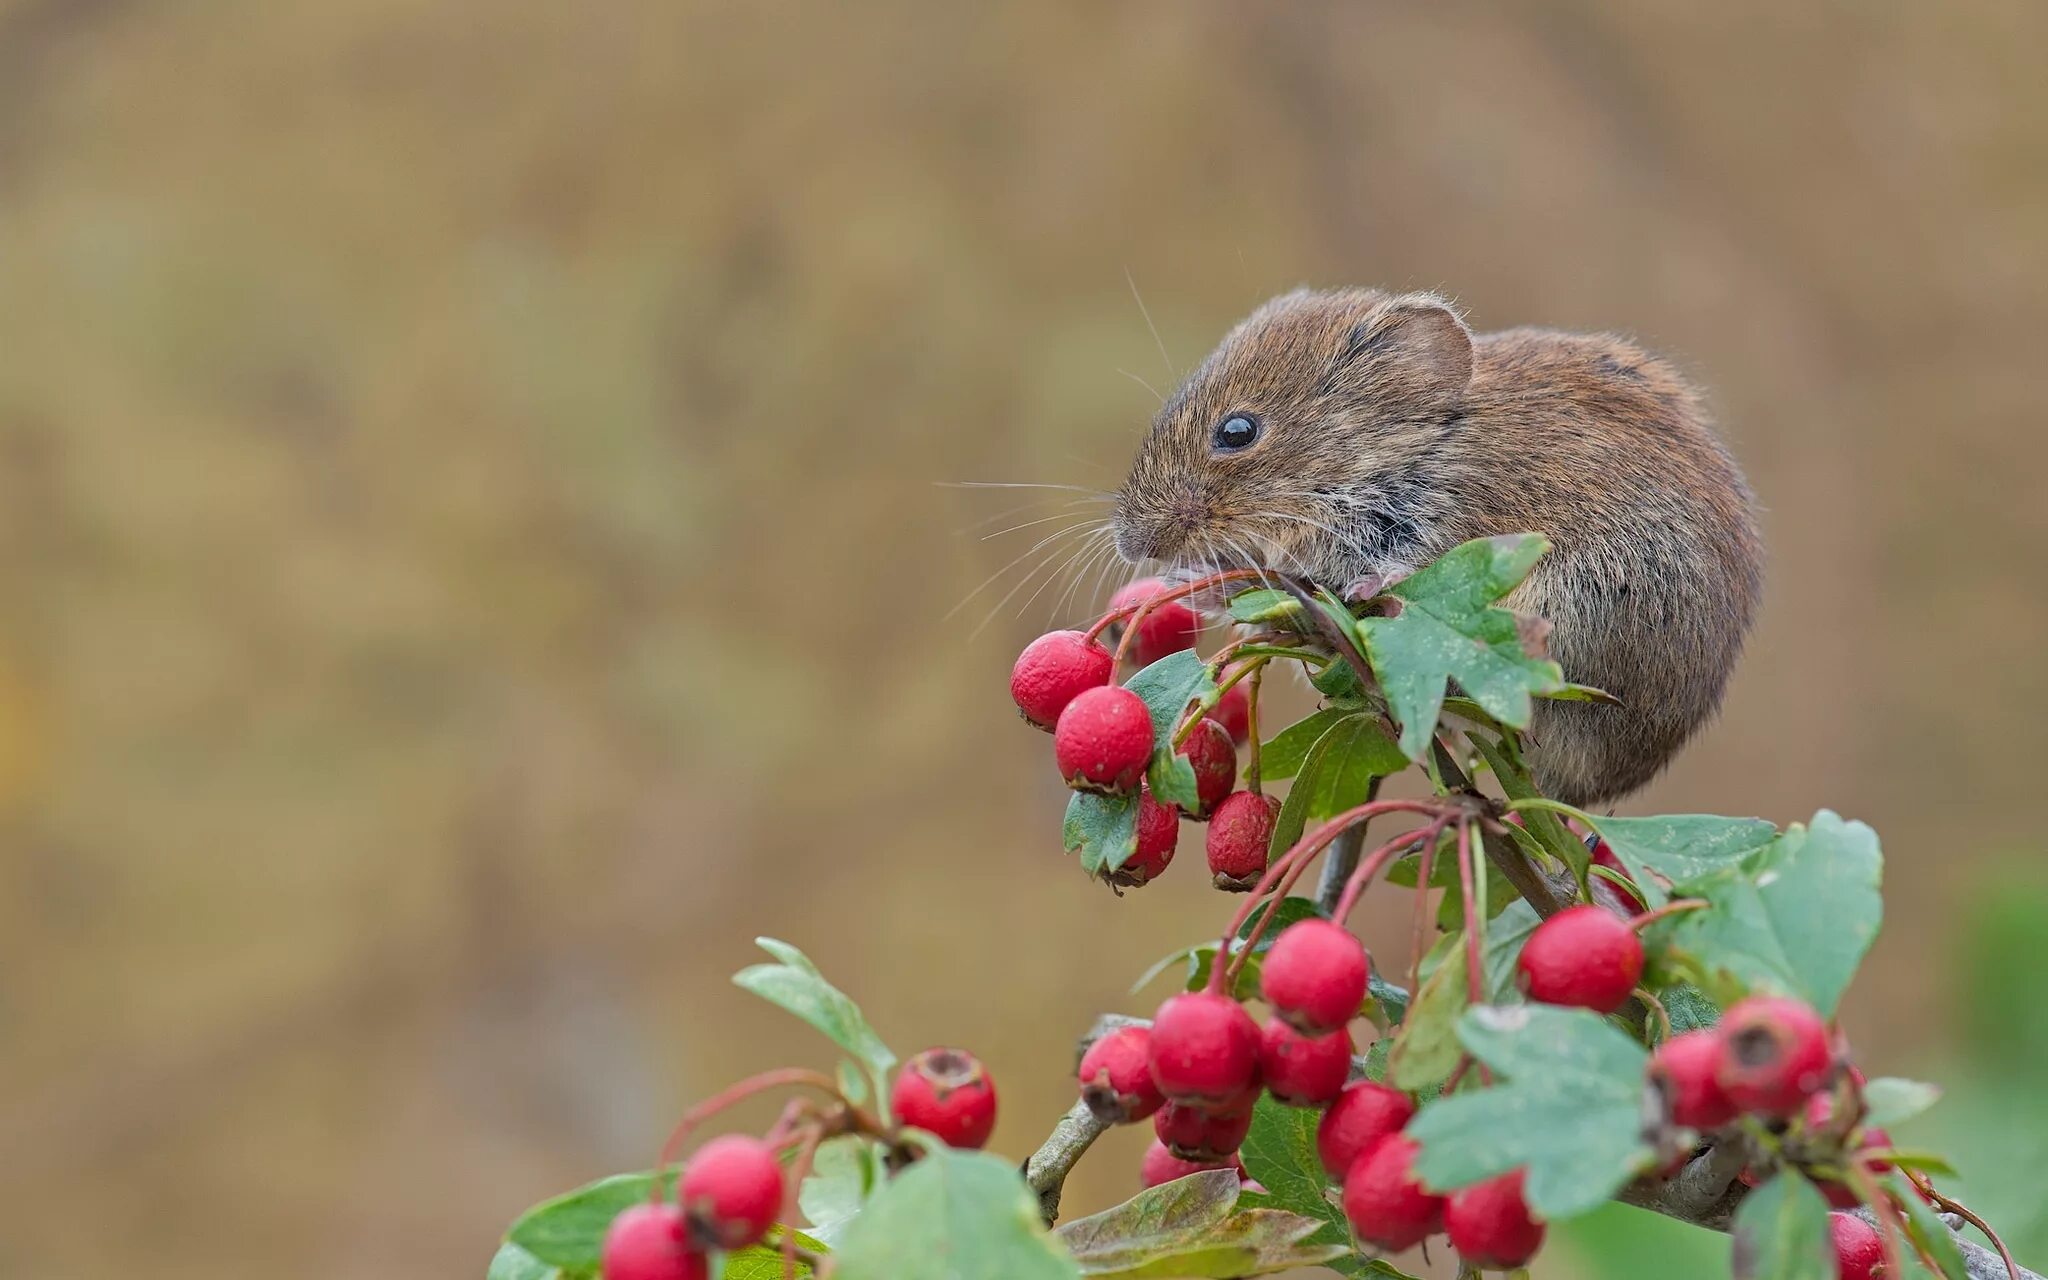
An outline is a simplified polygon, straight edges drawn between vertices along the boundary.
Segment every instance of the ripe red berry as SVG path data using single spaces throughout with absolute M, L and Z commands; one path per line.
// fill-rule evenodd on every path
M 1268 849 L 1278 812 L 1278 802 L 1257 792 L 1241 791 L 1227 796 L 1215 809 L 1206 836 L 1207 859 L 1216 887 L 1233 891 L 1247 891 L 1254 888 L 1268 866 Z
M 1444 1210 L 1444 1223 L 1452 1244 L 1467 1266 L 1479 1270 L 1513 1270 L 1525 1266 L 1542 1246 L 1547 1228 L 1531 1218 L 1524 1196 L 1524 1171 L 1519 1169 L 1452 1194 Z
M 1142 787 L 1135 831 L 1136 841 L 1135 850 L 1122 866 L 1105 877 L 1111 885 L 1120 888 L 1140 887 L 1154 880 L 1169 866 L 1175 855 L 1179 833 L 1179 815 L 1176 809 L 1153 798 L 1149 790 Z
M 1077 1072 L 1081 1096 L 1097 1119 L 1110 1123 L 1129 1123 L 1148 1118 L 1162 1106 L 1164 1099 L 1152 1077 L 1150 1063 L 1151 1030 L 1143 1027 L 1123 1027 L 1097 1040 L 1083 1055 Z
M 1529 937 L 1517 962 L 1519 986 L 1531 999 L 1542 1003 L 1587 1008 L 1603 1014 L 1615 1012 L 1625 1004 L 1639 982 L 1645 960 L 1640 941 L 1627 922 L 1598 907 L 1580 904 L 1545 920 Z
M 1237 1002 L 1217 993 L 1205 991 L 1173 995 L 1161 1005 L 1155 1017 L 1150 1038 L 1150 1065 L 1153 1079 L 1166 1099 L 1207 1107 L 1229 1107 L 1257 1085 L 1260 1036 L 1256 1023 Z
M 1214 1161 L 1189 1161 L 1177 1157 L 1162 1143 L 1156 1140 L 1148 1146 L 1141 1163 L 1141 1182 L 1144 1187 L 1150 1188 L 1197 1173 L 1228 1168 L 1238 1168 L 1242 1177 L 1242 1165 L 1235 1157 Z
M 1760 995 L 1742 1000 L 1728 1010 L 1718 1028 L 1721 1054 L 1715 1077 L 1726 1095 L 1740 1110 L 1774 1118 L 1789 1118 L 1799 1113 L 1807 1097 L 1826 1086 L 1833 1076 L 1834 1059 L 1825 1025 L 1817 1012 L 1799 1000 Z
M 1077 631 L 1065 630 L 1044 634 L 1027 645 L 1014 664 L 1010 682 L 1010 693 L 1024 719 L 1035 727 L 1051 732 L 1061 712 L 1081 691 L 1110 684 L 1115 667 L 1111 651 Z
M 1699 1130 L 1712 1130 L 1733 1121 L 1739 1109 L 1723 1092 L 1716 1078 L 1722 1050 L 1717 1033 L 1709 1028 L 1682 1033 L 1661 1044 L 1652 1055 L 1649 1070 L 1650 1080 L 1664 1100 L 1671 1120 L 1675 1124 Z
M 782 1206 L 784 1190 L 781 1165 L 767 1143 L 742 1135 L 725 1135 L 710 1140 L 690 1158 L 682 1173 L 677 1192 L 693 1241 L 705 1248 L 739 1249 L 760 1241 L 774 1225 Z
M 1829 1214 L 1829 1224 L 1838 1280 L 1873 1280 L 1882 1273 L 1883 1249 L 1882 1240 L 1876 1229 L 1860 1218 L 1847 1213 L 1837 1212 Z
M 1249 1131 L 1253 1116 L 1252 1107 L 1248 1105 L 1224 1112 L 1205 1111 L 1186 1104 L 1168 1102 L 1153 1115 L 1156 1137 L 1179 1159 L 1200 1162 L 1227 1161 L 1238 1151 Z
M 622 1211 L 609 1225 L 602 1249 L 601 1274 L 604 1280 L 706 1280 L 709 1268 L 706 1256 L 690 1245 L 683 1215 L 674 1204 L 641 1203 Z
M 1343 1179 L 1342 1206 L 1355 1235 L 1365 1243 L 1389 1252 L 1412 1248 L 1441 1227 L 1445 1198 L 1426 1192 L 1411 1171 L 1419 1146 L 1403 1134 L 1380 1139 L 1357 1158 Z
M 1247 740 L 1249 732 L 1249 695 L 1245 685 L 1241 682 L 1224 691 L 1217 703 L 1207 714 L 1209 718 L 1222 725 L 1230 735 L 1234 744 L 1241 745 Z
M 1319 1158 L 1332 1180 L 1342 1181 L 1360 1154 L 1383 1138 L 1399 1133 L 1416 1112 L 1410 1096 L 1381 1083 L 1363 1080 L 1348 1085 L 1324 1113 L 1318 1125 L 1316 1142 Z
M 1055 756 L 1061 776 L 1075 789 L 1110 793 L 1129 792 L 1138 786 L 1153 751 L 1153 728 L 1148 708 L 1138 695 L 1121 686 L 1103 686 L 1082 691 L 1060 713 L 1055 729 Z
M 1632 876 L 1607 842 L 1596 837 L 1591 856 L 1591 864 L 1610 870 L 1620 877 L 1622 884 L 1617 884 L 1611 880 L 1602 881 L 1605 887 L 1612 890 L 1617 898 L 1625 897 L 1628 901 L 1624 905 L 1638 910 L 1643 904 L 1642 894 L 1636 887 Z
M 1170 654 L 1193 646 L 1201 627 L 1201 619 L 1195 611 L 1178 599 L 1157 606 L 1138 621 L 1127 651 L 1133 662 L 1142 667 Z M 1167 584 L 1159 578 L 1147 578 L 1131 583 L 1116 593 L 1111 600 L 1112 610 L 1139 603 L 1167 590 Z
M 1345 1026 L 1358 1014 L 1369 984 L 1369 962 L 1361 941 L 1340 925 L 1325 919 L 1303 919 L 1283 930 L 1261 965 L 1261 992 L 1280 1018 L 1306 1034 L 1325 1033 Z
M 1237 776 L 1237 751 L 1227 730 L 1213 720 L 1203 719 L 1195 723 L 1188 739 L 1176 750 L 1189 760 L 1195 774 L 1198 802 L 1190 816 L 1205 820 L 1231 792 Z
M 986 1143 L 995 1125 L 997 1102 L 993 1081 L 978 1059 L 962 1050 L 933 1047 L 909 1059 L 895 1080 L 891 1094 L 891 1107 L 900 1122 L 928 1131 L 953 1148 L 979 1149 Z
M 1350 1072 L 1354 1043 L 1347 1028 L 1316 1037 L 1304 1036 L 1276 1017 L 1265 1025 L 1261 1041 L 1260 1072 L 1266 1088 L 1278 1101 L 1294 1106 L 1321 1107 L 1335 1100 L 1344 1088 Z

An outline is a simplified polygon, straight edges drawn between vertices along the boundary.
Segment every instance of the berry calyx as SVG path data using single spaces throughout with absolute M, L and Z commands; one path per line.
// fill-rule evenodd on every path
M 1530 935 L 1517 962 L 1518 984 L 1532 1000 L 1550 1004 L 1586 1008 L 1604 1014 L 1613 1013 L 1625 1005 L 1640 979 L 1645 961 L 1641 942 L 1627 922 L 1599 907 L 1579 904 L 1548 918 Z
M 1732 1121 L 1740 1109 L 1722 1090 L 1716 1078 L 1722 1052 L 1718 1034 L 1709 1028 L 1682 1033 L 1661 1044 L 1651 1056 L 1648 1077 L 1663 1099 L 1672 1123 L 1702 1131 L 1717 1128 Z
M 1025 647 L 1014 664 L 1010 682 L 1011 695 L 1025 721 L 1038 728 L 1052 732 L 1061 712 L 1081 691 L 1110 684 L 1115 669 L 1111 651 L 1077 631 L 1065 630 L 1042 635 Z
M 682 1211 L 674 1204 L 641 1203 L 622 1211 L 609 1225 L 601 1252 L 601 1274 L 604 1280 L 706 1280 L 709 1269 L 707 1257 L 690 1244 Z
M 1303 919 L 1283 930 L 1261 965 L 1261 992 L 1278 1017 L 1305 1034 L 1322 1034 L 1344 1027 L 1358 1014 L 1369 984 L 1369 962 L 1361 941 L 1340 925 L 1325 919 Z
M 1175 807 L 1157 801 L 1147 788 L 1141 788 L 1140 805 L 1135 827 L 1135 849 L 1120 868 L 1105 874 L 1105 878 L 1115 889 L 1141 887 L 1155 879 L 1169 866 L 1176 852 L 1179 833 L 1179 815 Z
M 1199 615 L 1182 601 L 1174 600 L 1157 606 L 1139 620 L 1129 640 L 1127 652 L 1136 666 L 1143 667 L 1174 652 L 1193 647 L 1202 624 Z M 1161 579 L 1148 577 L 1129 584 L 1112 597 L 1110 609 L 1114 610 L 1141 603 L 1168 589 L 1168 584 Z
M 1354 1045 L 1348 1029 L 1342 1028 L 1321 1036 L 1305 1036 L 1277 1018 L 1267 1022 L 1261 1037 L 1260 1072 L 1267 1091 L 1278 1101 L 1292 1106 L 1319 1107 L 1334 1101 L 1342 1091 L 1349 1076 Z
M 1168 1102 L 1153 1115 L 1156 1138 L 1178 1159 L 1199 1162 L 1227 1161 L 1239 1150 L 1252 1125 L 1253 1109 L 1248 1105 L 1226 1112 L 1207 1111 L 1182 1103 Z
M 1882 1274 L 1883 1246 L 1881 1238 L 1876 1229 L 1859 1217 L 1843 1212 L 1829 1213 L 1829 1226 L 1838 1280 L 1873 1280 Z
M 1198 820 L 1207 819 L 1231 792 L 1237 777 L 1237 759 L 1236 748 L 1227 730 L 1214 720 L 1203 719 L 1195 723 L 1186 741 L 1176 751 L 1190 761 L 1196 780 L 1197 806 L 1189 815 Z
M 1216 887 L 1237 893 L 1252 890 L 1267 868 L 1268 848 L 1277 817 L 1278 802 L 1260 793 L 1239 790 L 1225 798 L 1214 810 L 1206 836 L 1207 859 Z
M 1244 683 L 1239 683 L 1224 691 L 1217 703 L 1207 714 L 1209 718 L 1220 724 L 1226 729 L 1235 745 L 1241 745 L 1248 739 L 1250 698 Z
M 1196 1106 L 1215 1108 L 1231 1106 L 1257 1087 L 1260 1039 L 1258 1026 L 1240 1004 L 1219 993 L 1204 991 L 1173 995 L 1159 1007 L 1151 1029 L 1149 1062 L 1153 1079 L 1166 1099 Z
M 1341 1181 L 1364 1151 L 1382 1139 L 1399 1133 L 1415 1113 L 1415 1107 L 1408 1095 L 1378 1082 L 1360 1081 L 1348 1085 L 1324 1113 L 1317 1127 L 1316 1146 L 1322 1165 L 1333 1180 Z
M 1213 1161 L 1189 1161 L 1177 1157 L 1162 1143 L 1156 1140 L 1148 1146 L 1142 1160 L 1140 1174 L 1143 1187 L 1150 1188 L 1197 1173 L 1229 1168 L 1237 1169 L 1242 1178 L 1243 1170 L 1241 1161 L 1236 1157 Z
M 993 1081 L 978 1059 L 964 1051 L 947 1048 L 931 1048 L 916 1055 L 907 1062 L 892 1085 L 891 1108 L 902 1123 L 926 1130 L 951 1147 L 977 1150 L 986 1144 L 996 1121 L 997 1098 Z
M 1342 1207 L 1355 1235 L 1365 1243 L 1389 1252 L 1411 1248 L 1442 1227 L 1445 1198 L 1426 1192 L 1411 1170 L 1420 1146 L 1402 1134 L 1383 1138 L 1364 1151 L 1348 1170 L 1343 1181 Z
M 1512 1270 L 1525 1266 L 1541 1248 L 1546 1232 L 1545 1225 L 1532 1219 L 1524 1197 L 1525 1172 L 1520 1169 L 1454 1193 L 1444 1209 L 1444 1224 L 1452 1244 L 1468 1267 L 1481 1270 Z
M 1150 1064 L 1151 1031 L 1143 1027 L 1123 1027 L 1097 1040 L 1083 1055 L 1077 1071 L 1081 1097 L 1097 1120 L 1114 1124 L 1129 1123 L 1148 1118 L 1160 1108 L 1165 1099 L 1153 1079 Z
M 1799 1000 L 1769 996 L 1745 998 L 1728 1010 L 1718 1028 L 1721 1053 L 1715 1078 L 1728 1098 L 1742 1111 L 1775 1118 L 1789 1118 L 1799 1113 L 1806 1099 L 1831 1081 L 1835 1063 L 1825 1024 L 1816 1011 Z
M 1118 685 L 1087 689 L 1071 700 L 1058 716 L 1055 728 L 1055 756 L 1061 777 L 1074 789 L 1113 794 L 1129 792 L 1138 786 L 1153 751 L 1153 728 L 1148 708 L 1138 695 Z
M 775 1224 L 784 1200 L 782 1169 L 771 1147 L 758 1139 L 741 1135 L 725 1135 L 709 1141 L 691 1157 L 678 1182 L 677 1197 L 693 1241 L 703 1247 L 733 1251 L 761 1241 Z

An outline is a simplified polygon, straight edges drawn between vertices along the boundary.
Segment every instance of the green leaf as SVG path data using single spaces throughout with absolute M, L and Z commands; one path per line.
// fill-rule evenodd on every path
M 1711 906 L 1673 918 L 1669 938 L 1707 973 L 1723 975 L 1735 989 L 1763 988 L 1805 999 L 1824 1016 L 1831 1016 L 1878 930 L 1882 914 L 1882 856 L 1871 828 L 1822 810 L 1809 827 L 1791 826 L 1747 867 L 1683 885 L 1686 893 L 1704 897 Z
M 1075 1256 L 1083 1275 L 1129 1280 L 1176 1277 L 1229 1279 L 1316 1266 L 1349 1252 L 1347 1244 L 1306 1245 L 1300 1242 L 1323 1227 L 1321 1220 L 1268 1208 L 1234 1212 L 1241 1190 L 1237 1172 L 1227 1169 L 1194 1174 L 1145 1191 L 1118 1207 L 1062 1226 L 1055 1233 Z
M 1042 1224 L 1038 1202 L 1015 1167 L 998 1156 L 935 1146 L 889 1183 L 844 1230 L 836 1253 L 835 1280 L 1070 1280 L 1080 1274 L 1078 1265 Z
M 1415 1171 L 1432 1188 L 1449 1191 L 1526 1166 L 1527 1201 L 1542 1218 L 1563 1219 L 1597 1207 L 1652 1160 L 1652 1152 L 1642 1139 L 1641 1109 L 1647 1053 L 1623 1032 L 1590 1011 L 1538 1005 L 1482 1006 L 1467 1010 L 1457 1029 L 1465 1048 L 1500 1077 L 1492 1087 L 1441 1097 L 1425 1106 L 1407 1130 L 1423 1147 Z
M 1234 621 L 1245 624 L 1256 625 L 1298 618 L 1301 614 L 1301 605 L 1293 596 L 1284 591 L 1271 588 L 1257 588 L 1236 594 L 1228 601 L 1228 609 Z
M 815 965 L 797 948 L 773 938 L 757 938 L 755 942 L 780 962 L 747 967 L 734 976 L 735 984 L 782 1008 L 812 1025 L 857 1059 L 884 1090 L 897 1059 L 870 1026 L 856 1003 L 823 977 Z
M 1689 1031 L 1710 1028 L 1718 1024 L 1720 1017 L 1720 1008 L 1699 988 L 1688 983 L 1681 983 L 1654 991 L 1671 1021 L 1671 1033 L 1675 1036 Z
M 1836 1272 L 1828 1218 L 1828 1205 L 1819 1191 L 1801 1175 L 1787 1171 L 1771 1179 L 1744 1198 L 1733 1224 L 1732 1273 L 1736 1280 L 1834 1280 Z
M 1539 534 L 1517 534 L 1466 542 L 1386 591 L 1402 605 L 1393 617 L 1371 616 L 1354 621 L 1376 676 L 1401 727 L 1400 746 L 1409 759 L 1421 759 L 1431 741 L 1449 681 L 1455 680 L 1463 693 L 1504 724 L 1526 728 L 1532 712 L 1532 695 L 1560 690 L 1565 683 L 1559 664 L 1535 653 L 1516 614 L 1493 605 L 1525 578 L 1551 544 Z
M 1697 880 L 1738 866 L 1772 844 L 1778 831 L 1769 821 L 1753 818 L 1729 818 L 1710 815 L 1676 815 L 1632 818 L 1592 817 L 1590 823 L 1616 854 L 1644 894 L 1649 907 L 1661 906 L 1670 899 L 1662 882 L 1678 884 Z
M 1531 809 L 1521 813 L 1519 825 L 1510 827 L 1512 838 L 1528 853 L 1546 855 L 1572 870 L 1576 877 L 1585 877 L 1591 854 L 1556 813 L 1541 809 Z M 1486 761 L 1509 800 L 1539 799 L 1539 792 L 1521 761 L 1518 740 L 1514 734 L 1505 731 L 1498 741 L 1489 741 L 1484 735 L 1468 734 L 1468 740 Z
M 489 1264 L 486 1280 L 557 1280 L 563 1274 L 559 1268 L 545 1264 L 521 1246 L 508 1242 L 501 1245 Z
M 1294 777 L 1299 770 L 1309 750 L 1332 725 L 1351 716 L 1362 714 L 1352 708 L 1329 707 L 1317 711 L 1288 727 L 1262 744 L 1260 754 L 1262 781 L 1278 781 Z
M 784 1280 L 785 1273 L 779 1246 L 780 1234 L 771 1236 L 770 1242 L 752 1246 L 723 1256 L 722 1280 Z M 815 1254 L 827 1251 L 823 1243 L 802 1232 L 791 1232 L 798 1246 Z M 799 1258 L 793 1274 L 800 1280 L 812 1275 L 812 1269 Z M 711 1280 L 720 1280 L 720 1272 L 714 1269 Z
M 1388 1077 L 1399 1089 L 1416 1090 L 1440 1084 L 1453 1070 L 1460 1055 L 1459 1020 L 1469 1005 L 1466 952 L 1461 931 L 1446 935 L 1439 946 L 1446 948 L 1443 961 L 1423 982 L 1403 1020 L 1388 1062 Z M 1486 975 L 1482 990 L 1488 1000 L 1496 1002 L 1519 999 L 1514 982 L 1514 965 L 1523 945 L 1542 919 L 1530 904 L 1518 900 L 1487 925 L 1485 943 Z
M 1936 1152 L 1915 1148 L 1883 1147 L 1869 1149 L 1868 1156 L 1872 1159 L 1880 1159 L 1901 1169 L 1910 1169 L 1927 1174 L 1945 1177 L 1958 1177 L 1958 1172 L 1946 1157 Z
M 842 1135 L 820 1145 L 814 1156 L 812 1170 L 798 1189 L 798 1203 L 804 1217 L 811 1225 L 811 1235 L 829 1245 L 835 1242 L 847 1223 L 858 1214 L 871 1194 L 884 1181 L 875 1142 L 857 1135 Z
M 1383 1015 L 1383 1025 L 1388 1028 L 1396 1027 L 1403 1023 L 1411 1003 L 1411 996 L 1405 987 L 1387 981 L 1375 970 L 1369 974 L 1368 987 L 1369 998 L 1378 1006 Z
M 1908 1236 L 1936 1262 L 1942 1275 L 1949 1280 L 1969 1280 L 1967 1263 L 1954 1235 L 1935 1213 L 1903 1179 L 1891 1178 L 1888 1183 L 1894 1203 L 1903 1211 Z
M 1070 798 L 1063 826 L 1063 838 L 1067 853 L 1078 854 L 1082 870 L 1093 877 L 1102 877 L 1121 868 L 1136 849 L 1136 822 L 1140 800 L 1137 793 L 1109 796 L 1077 791 Z
M 1154 732 L 1154 749 L 1146 777 L 1155 797 L 1163 803 L 1174 803 L 1191 812 L 1199 805 L 1192 765 L 1173 750 L 1172 740 L 1184 712 L 1198 701 L 1204 710 L 1216 704 L 1218 689 L 1205 661 L 1191 648 L 1167 655 L 1133 675 L 1124 685 L 1146 703 Z M 1107 869 L 1113 870 L 1123 865 L 1120 858 Z
M 1315 1137 L 1319 1114 L 1312 1110 L 1285 1106 L 1268 1097 L 1261 1097 L 1255 1109 L 1252 1127 L 1239 1152 L 1249 1175 L 1267 1189 L 1260 1202 L 1322 1223 L 1303 1243 L 1345 1246 L 1345 1253 L 1323 1264 L 1343 1276 L 1406 1280 L 1413 1278 L 1383 1262 L 1365 1259 L 1350 1252 L 1351 1233 L 1342 1212 L 1326 1195 L 1331 1186 L 1316 1150 Z
M 1942 1092 L 1938 1086 L 1896 1077 L 1880 1077 L 1868 1080 L 1862 1088 L 1866 1111 L 1863 1123 L 1883 1127 L 1894 1125 L 1923 1113 L 1939 1100 Z
M 627 1208 L 650 1200 L 651 1171 L 616 1175 L 601 1179 L 534 1206 L 514 1222 L 504 1238 L 543 1264 L 573 1275 L 593 1273 L 600 1262 L 603 1239 L 613 1219 Z M 673 1189 L 673 1170 L 664 1180 L 663 1195 Z
M 1405 769 L 1408 763 L 1384 732 L 1376 716 L 1356 713 L 1332 724 L 1311 747 L 1279 812 L 1269 847 L 1270 856 L 1276 857 L 1298 842 L 1308 822 L 1326 819 L 1367 802 L 1378 779 Z
M 1310 684 L 1337 709 L 1359 709 L 1367 704 L 1366 687 L 1350 663 L 1340 658 L 1330 663 L 1310 677 Z

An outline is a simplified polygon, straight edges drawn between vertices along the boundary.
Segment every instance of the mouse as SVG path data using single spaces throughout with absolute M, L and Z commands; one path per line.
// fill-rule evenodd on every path
M 1525 327 L 1476 334 L 1451 302 L 1434 293 L 1348 288 L 1294 291 L 1266 302 L 1235 326 L 1163 402 L 1115 496 L 1111 528 L 1122 559 L 1190 572 L 1243 568 L 1296 574 L 1340 592 L 1361 582 L 1393 582 L 1469 539 L 1533 531 L 1552 545 L 1503 605 L 1548 620 L 1548 649 L 1570 681 L 1606 691 L 1615 703 L 1538 700 L 1528 730 L 1528 765 L 1545 794 L 1580 808 L 1611 803 L 1649 783 L 1716 712 L 1757 610 L 1763 579 L 1763 548 L 1752 489 L 1714 429 L 1702 396 L 1672 364 L 1622 337 Z

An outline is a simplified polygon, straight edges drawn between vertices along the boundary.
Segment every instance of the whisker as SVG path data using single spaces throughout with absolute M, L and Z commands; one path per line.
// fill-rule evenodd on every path
M 1117 372 L 1132 380 L 1149 392 L 1163 405 L 1167 398 L 1162 394 L 1147 381 L 1138 375 L 1122 368 L 1117 368 Z
M 1052 550 L 1043 555 L 1003 597 L 999 599 L 970 635 L 970 639 L 978 636 L 1025 586 L 1030 584 L 1047 566 L 1056 563 L 1061 553 L 1061 547 L 1054 545 Z M 1037 545 L 1042 546 L 1072 535 L 1079 530 L 1066 529 L 1049 536 Z
M 934 481 L 937 487 L 972 489 L 1038 489 L 1061 490 L 1083 494 L 1101 502 L 1110 502 L 1115 496 L 1109 492 L 1078 485 L 1036 482 L 940 481 Z
M 1143 317 L 1157 345 L 1170 376 L 1177 380 L 1180 376 L 1164 345 L 1163 340 L 1144 303 L 1129 269 L 1126 265 L 1125 272 L 1127 281 Z
M 1081 515 L 1069 510 L 1056 514 L 1020 523 L 982 535 L 979 540 L 985 541 L 1027 528 L 1059 520 L 1074 520 L 1084 524 L 1100 523 L 1102 517 L 1091 515 Z
M 1113 531 L 1110 526 L 1106 526 L 1090 535 L 1091 545 L 1087 555 L 1069 577 L 1068 586 L 1049 611 L 1049 619 L 1064 616 L 1080 585 L 1085 579 L 1090 569 L 1106 556 L 1114 554 Z
M 1091 544 L 1090 539 L 1096 535 L 1084 535 L 1080 544 L 1020 605 L 1016 615 L 1021 617 L 1036 599 L 1075 564 L 1082 555 L 1089 552 Z
M 962 536 L 1004 519 L 1013 517 L 1028 511 L 1044 508 L 1057 500 L 1048 498 L 1008 507 L 1003 510 L 951 531 L 951 536 Z M 1065 509 L 1081 505 L 1085 500 L 1077 499 L 1061 504 Z
M 949 621 L 974 599 L 1023 561 L 1051 543 L 1076 531 L 1075 529 L 1061 529 L 1035 543 L 1014 557 L 972 589 L 939 620 L 942 624 Z

